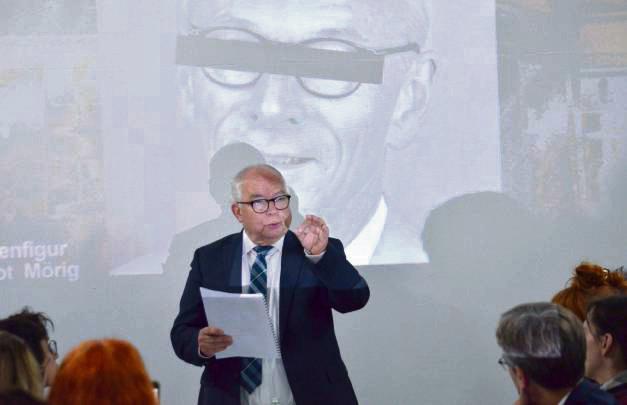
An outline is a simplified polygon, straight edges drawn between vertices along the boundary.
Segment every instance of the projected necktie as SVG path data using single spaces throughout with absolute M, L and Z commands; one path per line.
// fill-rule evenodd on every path
M 266 255 L 269 254 L 273 247 L 271 246 L 257 246 L 253 248 L 257 254 L 255 261 L 251 267 L 250 276 L 251 277 L 249 291 L 251 293 L 261 293 L 266 300 L 267 288 L 267 270 Z M 242 358 L 241 383 L 248 393 L 252 393 L 261 383 L 262 379 L 262 363 L 261 359 L 255 358 Z

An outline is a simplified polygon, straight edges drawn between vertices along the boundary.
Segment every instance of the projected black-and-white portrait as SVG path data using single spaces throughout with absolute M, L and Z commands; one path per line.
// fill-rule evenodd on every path
M 420 230 L 416 219 L 450 192 L 404 190 L 402 195 L 386 195 L 385 181 L 400 184 L 414 176 L 439 176 L 439 168 L 413 167 L 386 173 L 386 158 L 390 150 L 403 150 L 420 135 L 424 115 L 428 107 L 437 65 L 431 45 L 431 9 L 429 1 L 353 1 L 349 0 L 299 1 L 269 0 L 255 1 L 192 0 L 181 3 L 176 55 L 178 65 L 179 113 L 202 138 L 209 154 L 232 142 L 245 142 L 259 150 L 267 162 L 281 170 L 299 197 L 302 212 L 318 214 L 327 219 L 333 234 L 346 242 L 349 259 L 356 264 L 417 263 L 427 261 L 418 237 Z M 391 199 L 402 201 L 410 215 L 402 219 L 390 204 Z
M 429 259 L 422 245 L 421 232 L 429 211 L 448 199 L 464 193 L 500 189 L 500 165 L 493 5 L 489 2 L 464 4 L 462 8 L 473 17 L 464 27 L 465 35 L 451 35 L 448 28 L 460 9 L 426 1 L 358 2 L 352 0 L 307 2 L 275 0 L 261 2 L 196 0 L 177 2 L 176 39 L 172 41 L 173 80 L 167 86 L 162 81 L 158 93 L 146 83 L 141 88 L 156 94 L 141 104 L 112 103 L 114 116 L 150 118 L 147 110 L 158 97 L 161 108 L 171 102 L 176 114 L 161 113 L 153 129 L 128 128 L 128 135 L 116 129 L 105 142 L 109 151 L 123 151 L 124 160 L 110 167 L 107 183 L 111 216 L 107 222 L 115 264 L 112 274 L 134 274 L 186 268 L 195 248 L 241 228 L 230 217 L 229 201 L 215 195 L 208 185 L 240 169 L 246 163 L 234 158 L 229 165 L 214 163 L 215 156 L 227 146 L 245 143 L 258 152 L 260 159 L 281 169 L 299 202 L 300 213 L 322 215 L 330 225 L 332 235 L 344 240 L 348 257 L 356 265 L 386 265 L 424 263 Z M 152 71 L 152 65 L 134 54 L 147 51 L 133 46 L 132 57 L 142 73 Z
M 3 229 L 16 229 L 27 234 L 6 236 L 2 245 L 16 254 L 26 240 L 36 242 L 37 227 L 53 221 L 52 236 L 40 244 L 69 243 L 68 252 L 76 252 L 85 242 L 84 257 L 66 263 L 95 263 L 109 274 L 157 274 L 165 271 L 187 271 L 193 250 L 241 227 L 230 217 L 228 197 L 214 191 L 218 177 L 224 182 L 246 163 L 246 155 L 275 166 L 284 173 L 301 213 L 321 215 L 329 224 L 332 235 L 344 241 L 349 259 L 357 265 L 421 264 L 429 261 L 420 237 L 429 211 L 451 198 L 469 192 L 500 190 L 500 167 L 496 63 L 493 3 L 468 1 L 455 7 L 429 1 L 281 0 L 245 1 L 205 0 L 172 0 L 152 9 L 147 3 L 81 1 L 75 4 L 56 0 L 43 5 L 15 2 L 2 17 L 0 75 L 0 150 L 6 172 L 23 166 L 17 175 L 3 177 Z M 462 34 L 449 30 L 461 9 L 468 16 Z M 239 154 L 233 145 L 248 145 Z
M 342 0 L 312 2 L 270 0 L 260 1 L 220 1 L 195 0 L 184 3 L 179 21 L 185 27 L 177 42 L 177 63 L 181 66 L 181 109 L 189 113 L 189 119 L 205 130 L 207 146 L 212 152 L 231 142 L 246 142 L 260 150 L 266 161 L 280 170 L 298 195 L 303 213 L 316 213 L 327 219 L 335 235 L 348 242 L 348 253 L 352 261 L 359 264 L 375 262 L 418 262 L 421 258 L 417 246 L 400 243 L 394 251 L 378 249 L 382 238 L 388 238 L 395 229 L 387 229 L 388 208 L 383 188 L 386 149 L 404 147 L 411 141 L 428 102 L 431 83 L 436 66 L 426 45 L 430 24 L 427 4 L 421 1 L 384 3 L 373 1 L 361 2 Z

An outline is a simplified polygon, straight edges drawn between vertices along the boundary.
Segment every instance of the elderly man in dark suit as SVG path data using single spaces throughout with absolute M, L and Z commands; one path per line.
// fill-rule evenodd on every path
M 338 239 L 329 238 L 329 229 L 322 218 L 308 215 L 294 233 L 288 230 L 291 220 L 287 187 L 281 173 L 269 165 L 248 166 L 237 174 L 233 182 L 233 203 L 230 209 L 243 227 L 243 232 L 227 236 L 196 251 L 191 264 L 191 270 L 181 299 L 180 310 L 171 331 L 172 344 L 177 355 L 186 362 L 204 367 L 198 403 L 203 404 L 356 404 L 357 400 L 340 353 L 333 326 L 332 309 L 344 313 L 362 308 L 369 299 L 369 289 L 366 282 L 346 259 L 342 243 Z M 215 354 L 226 349 L 234 341 L 216 325 L 208 325 L 202 306 L 199 287 L 230 292 L 260 292 L 265 295 L 270 319 L 280 345 L 280 358 L 276 360 L 234 358 L 216 359 Z

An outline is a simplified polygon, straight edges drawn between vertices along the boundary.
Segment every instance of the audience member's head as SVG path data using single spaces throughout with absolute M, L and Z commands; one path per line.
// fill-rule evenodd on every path
M 30 350 L 23 340 L 18 337 L 4 331 L 0 331 L 0 393 L 13 390 L 23 390 L 38 398 L 42 397 L 43 393 L 43 388 L 41 371 L 38 364 Z
M 25 391 L 16 389 L 0 393 L 0 405 L 44 405 L 45 403 Z
M 43 381 L 45 386 L 51 386 L 56 374 L 58 366 L 56 360 L 58 356 L 57 351 L 56 342 L 49 339 L 48 328 L 53 329 L 54 326 L 51 320 L 44 313 L 38 312 L 34 312 L 25 307 L 22 311 L 12 315 L 7 318 L 0 320 L 0 330 L 8 332 L 21 338 L 27 344 L 41 368 L 43 375 Z
M 497 341 L 503 352 L 502 358 L 498 362 L 507 367 L 520 395 L 537 400 L 532 403 L 545 403 L 541 398 L 561 398 L 577 384 L 584 374 L 585 350 L 585 341 L 582 323 L 568 310 L 558 305 L 549 303 L 530 303 L 517 306 L 502 314 L 496 333 Z
M 552 302 L 564 306 L 570 310 L 583 322 L 586 316 L 586 307 L 591 301 L 595 299 L 622 293 L 627 293 L 627 282 L 620 272 L 613 272 L 595 264 L 584 262 L 574 269 L 573 276 L 569 281 L 569 285 L 564 289 L 560 291 L 552 298 Z
M 586 376 L 601 384 L 605 383 L 627 369 L 627 295 L 617 295 L 593 301 L 589 304 L 586 319 L 584 326 L 587 347 L 586 364 Z
M 72 350 L 64 359 L 59 369 L 55 383 L 50 391 L 49 400 L 49 405 L 134 405 L 138 404 L 147 405 L 155 404 L 155 398 L 151 382 L 140 355 L 133 345 L 125 341 L 112 339 L 85 341 Z

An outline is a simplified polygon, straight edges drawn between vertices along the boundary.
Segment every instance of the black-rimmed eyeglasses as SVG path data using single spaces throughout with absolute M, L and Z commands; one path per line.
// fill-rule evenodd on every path
M 508 371 L 510 367 L 511 367 L 509 362 L 507 360 L 506 361 L 502 355 L 497 361 L 498 364 L 506 371 Z
M 51 339 L 49 339 L 47 345 L 50 352 L 54 357 L 56 359 L 59 357 L 58 352 L 57 346 L 57 342 L 55 340 Z
M 243 204 L 250 205 L 253 211 L 260 214 L 267 212 L 269 208 L 271 201 L 277 210 L 283 210 L 288 208 L 291 196 L 289 195 L 281 195 L 270 199 L 257 199 L 250 201 L 238 201 L 237 204 Z

